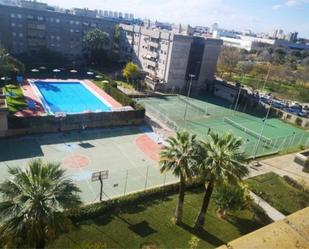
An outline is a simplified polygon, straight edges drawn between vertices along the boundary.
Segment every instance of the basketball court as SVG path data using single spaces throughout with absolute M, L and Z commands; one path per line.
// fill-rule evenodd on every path
M 162 185 L 178 180 L 170 174 L 161 174 L 158 165 L 160 145 L 162 141 L 146 126 L 133 127 L 105 129 L 101 129 L 78 132 L 52 134 L 36 135 L 14 138 L 0 140 L 0 183 L 8 176 L 7 171 L 7 167 L 20 167 L 24 168 L 31 159 L 40 158 L 45 161 L 56 162 L 61 162 L 62 167 L 65 169 L 69 178 L 73 179 L 82 191 L 81 195 L 82 199 L 85 203 L 91 203 L 99 200 L 100 190 L 100 181 L 91 182 L 91 178 L 93 173 L 101 171 L 108 171 L 108 178 L 103 180 L 103 200 L 114 197 Z

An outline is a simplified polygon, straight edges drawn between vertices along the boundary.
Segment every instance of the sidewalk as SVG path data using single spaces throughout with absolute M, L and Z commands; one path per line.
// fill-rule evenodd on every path
M 268 216 L 274 221 L 276 221 L 281 220 L 285 218 L 285 215 L 284 215 L 280 212 L 274 208 L 261 198 L 252 192 L 250 190 L 250 195 L 253 199 L 260 207 L 264 209 Z

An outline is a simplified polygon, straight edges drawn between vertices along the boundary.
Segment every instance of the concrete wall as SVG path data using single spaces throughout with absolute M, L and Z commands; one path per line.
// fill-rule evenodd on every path
M 168 86 L 166 87 L 171 88 L 175 87 L 178 88 L 182 88 L 185 84 L 186 73 L 190 52 L 191 44 L 193 39 L 189 36 L 178 35 L 174 35 L 173 44 L 170 53 L 169 63 L 167 68 L 168 74 L 167 80 Z
M 198 87 L 202 88 L 207 86 L 206 85 L 206 81 L 213 81 L 214 79 L 214 75 L 216 71 L 217 63 L 222 44 L 222 41 L 217 39 L 206 39 L 205 41 L 205 45 L 202 63 L 201 66 L 199 78 L 198 83 Z
M 64 118 L 60 119 L 53 116 L 23 117 L 9 116 L 8 121 L 9 129 L 5 132 L 0 133 L 0 136 L 13 136 L 18 135 L 39 133 L 52 132 L 75 130 L 86 128 L 100 128 L 116 126 L 139 125 L 144 121 L 145 111 L 143 110 L 134 110 L 132 111 L 112 112 L 94 113 L 90 113 L 69 115 Z

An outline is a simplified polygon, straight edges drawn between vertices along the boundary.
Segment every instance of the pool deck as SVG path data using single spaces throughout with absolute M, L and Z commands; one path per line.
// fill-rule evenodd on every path
M 21 85 L 22 90 L 27 102 L 30 101 L 34 101 L 35 103 L 36 109 L 32 110 L 27 107 L 21 111 L 16 112 L 14 115 L 18 117 L 44 116 L 49 114 L 45 111 L 43 103 L 32 87 L 29 82 L 31 80 L 37 80 L 35 79 L 29 79 L 29 81 L 25 80 Z M 45 79 L 42 81 L 49 82 L 47 81 L 54 82 L 70 82 L 75 81 L 82 82 L 90 88 L 97 94 L 110 104 L 112 108 L 117 108 L 122 107 L 122 105 L 101 89 L 92 82 L 89 80 L 85 80 L 69 79 L 65 80 L 55 79 Z

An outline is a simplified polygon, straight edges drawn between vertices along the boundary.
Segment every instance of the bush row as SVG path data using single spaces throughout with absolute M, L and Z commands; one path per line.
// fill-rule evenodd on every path
M 272 223 L 274 221 L 267 215 L 266 211 L 255 203 L 252 203 L 250 206 L 250 207 L 253 212 L 255 216 L 259 221 L 265 225 Z
M 286 175 L 284 175 L 283 178 L 285 181 L 287 183 L 293 187 L 301 191 L 308 192 L 309 194 L 309 192 L 306 188 L 305 186 L 304 186 L 300 183 L 294 179 Z
M 87 205 L 77 208 L 71 209 L 66 211 L 66 215 L 74 222 L 78 222 L 82 220 L 93 218 L 100 216 L 113 209 L 127 206 L 136 204 L 139 202 L 144 202 L 155 198 L 159 198 L 165 195 L 170 195 L 178 192 L 179 183 L 174 183 L 176 184 L 171 184 L 160 187 L 147 190 L 131 194 L 121 197 Z M 187 188 L 190 189 L 200 187 L 203 185 L 200 181 L 194 181 L 187 184 Z
M 107 83 L 103 84 L 103 88 L 106 93 L 107 93 L 117 101 L 123 105 L 126 106 L 131 106 L 136 110 L 144 110 L 144 109 L 143 105 L 140 104 L 135 101 L 122 92 L 118 89 L 117 88 L 117 83 L 115 82 L 111 82 L 113 83 Z

